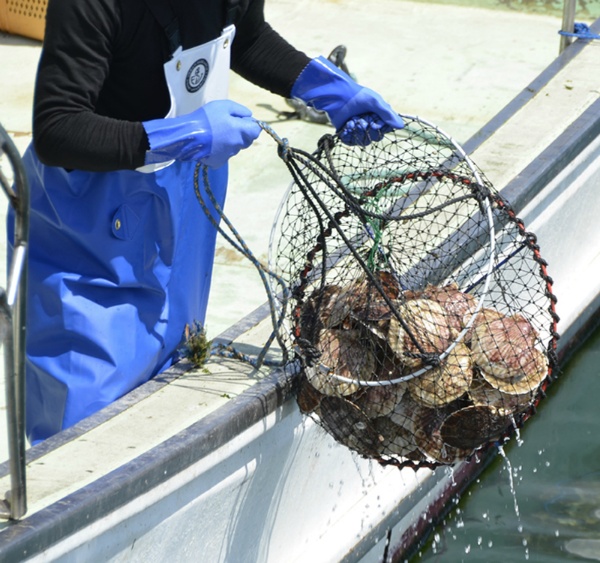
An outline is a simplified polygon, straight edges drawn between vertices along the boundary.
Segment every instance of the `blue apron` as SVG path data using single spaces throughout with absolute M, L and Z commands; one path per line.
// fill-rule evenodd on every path
M 27 435 L 34 444 L 99 410 L 171 365 L 183 338 L 185 325 L 198 321 L 204 324 L 217 234 L 196 200 L 193 177 L 196 163 L 176 161 L 141 170 L 100 173 L 73 171 L 42 165 L 30 145 L 23 158 L 31 189 L 27 331 L 26 402 Z M 211 100 L 227 98 L 230 44 L 235 30 L 230 25 L 216 41 L 177 53 L 164 67 L 172 102 L 169 116 L 183 115 Z M 209 184 L 220 205 L 224 204 L 227 182 L 227 166 L 209 172 Z M 195 78 L 193 68 L 211 69 L 201 89 L 185 89 L 185 82 Z M 8 217 L 9 241 L 13 232 L 14 217 Z

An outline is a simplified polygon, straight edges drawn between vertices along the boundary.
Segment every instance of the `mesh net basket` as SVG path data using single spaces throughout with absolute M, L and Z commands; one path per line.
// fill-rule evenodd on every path
M 453 139 L 420 118 L 404 117 L 406 126 L 365 147 L 343 145 L 336 136 L 325 135 L 313 155 L 294 150 L 283 156 L 294 179 L 279 209 L 272 233 L 269 266 L 286 281 L 289 291 L 284 339 L 302 365 L 297 392 L 298 407 L 341 443 L 363 456 L 387 463 L 413 467 L 446 465 L 471 458 L 474 453 L 510 436 L 532 414 L 551 377 L 557 333 L 552 283 L 534 237 Z

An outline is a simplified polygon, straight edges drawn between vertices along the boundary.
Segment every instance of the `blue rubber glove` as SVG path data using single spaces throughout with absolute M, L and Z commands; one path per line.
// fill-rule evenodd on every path
M 160 119 L 142 122 L 148 137 L 150 149 L 146 154 L 146 164 L 153 164 L 172 160 L 199 161 L 212 168 L 220 167 L 241 150 L 249 147 L 262 131 L 248 108 L 229 100 L 219 100 L 208 103 L 191 113 L 179 117 Z
M 318 57 L 310 62 L 299 75 L 291 90 L 291 98 L 298 98 L 310 106 L 326 112 L 343 142 L 352 145 L 367 145 L 372 141 L 380 140 L 388 132 L 396 128 L 402 128 L 404 124 L 401 118 L 381 96 L 372 90 L 358 84 L 347 74 L 324 57 Z

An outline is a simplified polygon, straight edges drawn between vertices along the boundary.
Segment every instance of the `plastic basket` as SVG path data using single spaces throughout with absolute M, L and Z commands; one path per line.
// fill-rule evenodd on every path
M 20 35 L 39 40 L 43 40 L 45 28 L 46 11 L 48 0 L 0 0 L 0 30 L 12 34 Z

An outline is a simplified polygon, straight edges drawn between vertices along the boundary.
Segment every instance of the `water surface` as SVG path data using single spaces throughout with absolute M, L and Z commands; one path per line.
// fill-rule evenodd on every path
M 520 434 L 520 440 L 513 438 L 504 448 L 508 462 L 499 455 L 468 490 L 414 561 L 431 561 L 479 563 L 527 561 L 537 562 L 600 561 L 600 418 L 598 410 L 600 399 L 600 330 L 598 330 L 563 368 L 559 380 L 550 387 L 548 397 L 541 403 L 538 413 L 526 423 Z M 512 492 L 509 466 L 512 466 Z

